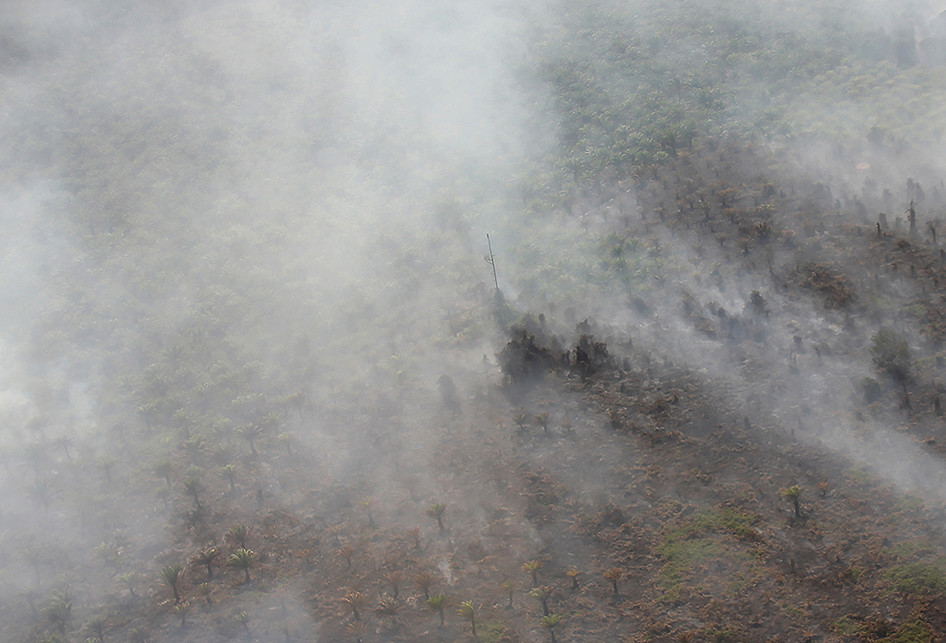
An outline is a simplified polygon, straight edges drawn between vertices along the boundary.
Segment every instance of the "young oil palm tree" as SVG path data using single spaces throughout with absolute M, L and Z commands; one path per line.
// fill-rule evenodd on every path
M 795 518 L 801 518 L 800 500 L 801 494 L 801 489 L 799 485 L 794 485 L 782 491 L 782 495 L 793 503 L 794 514 Z
M 356 551 L 352 545 L 348 544 L 344 544 L 337 552 L 339 557 L 343 558 L 346 562 L 346 569 L 350 569 L 352 564 L 352 559 Z
M 208 574 L 208 580 L 213 580 L 213 562 L 223 553 L 222 550 L 214 545 L 209 545 L 200 551 L 194 556 L 193 561 L 196 564 L 205 566 Z
M 374 613 L 380 617 L 386 617 L 390 619 L 390 626 L 393 628 L 399 625 L 397 619 L 400 608 L 399 602 L 391 596 L 382 595 L 375 608 Z
M 49 464 L 47 455 L 48 445 L 44 443 L 33 443 L 26 446 L 25 459 L 32 465 L 34 474 L 38 477 L 44 473 Z
M 237 428 L 236 432 L 247 441 L 251 451 L 251 455 L 255 458 L 258 454 L 255 445 L 257 441 L 263 438 L 266 432 L 266 426 L 260 422 L 250 422 Z
M 580 572 L 576 569 L 570 569 L 566 571 L 566 576 L 572 580 L 571 588 L 573 591 L 580 589 L 579 582 L 579 578 Z
M 67 592 L 59 592 L 53 599 L 43 610 L 43 615 L 49 620 L 60 635 L 65 635 L 66 629 L 71 616 L 72 604 L 72 596 Z
M 171 460 L 165 459 L 157 463 L 154 467 L 154 473 L 158 476 L 164 479 L 168 488 L 172 487 L 170 478 L 173 472 L 173 464 Z
M 119 574 L 116 578 L 120 585 L 128 590 L 129 594 L 132 599 L 136 599 L 137 597 L 135 590 L 138 583 L 137 572 L 126 572 L 128 573 Z
M 414 550 L 421 550 L 421 540 L 420 536 L 421 532 L 421 527 L 416 526 L 409 529 L 407 533 L 412 540 L 414 544 Z
M 182 629 L 187 627 L 187 615 L 190 611 L 192 606 L 190 601 L 184 600 L 178 603 L 173 607 L 173 611 L 180 617 L 180 626 Z
M 367 497 L 362 500 L 359 504 L 365 508 L 368 520 L 368 527 L 374 529 L 375 525 L 372 512 L 372 507 L 375 502 L 374 498 Z
M 439 593 L 432 596 L 428 597 L 425 603 L 430 610 L 437 612 L 440 618 L 440 626 L 444 628 L 445 620 L 444 611 L 447 604 L 447 598 L 443 593 Z
M 290 395 L 285 398 L 287 405 L 293 408 L 298 412 L 300 421 L 304 420 L 304 411 L 308 401 L 308 397 L 306 391 L 299 391 Z
M 513 609 L 513 599 L 515 588 L 514 583 L 509 579 L 505 579 L 500 587 L 508 596 L 508 600 L 507 609 Z
M 620 568 L 610 568 L 603 573 L 604 577 L 612 583 L 613 592 L 616 597 L 619 594 L 618 589 L 618 582 L 623 575 L 623 570 Z
M 74 447 L 75 443 L 73 439 L 67 436 L 63 436 L 56 439 L 56 444 L 62 449 L 67 460 L 71 462 L 72 460 L 70 449 Z
M 476 608 L 471 600 L 461 602 L 458 612 L 460 616 L 470 621 L 472 634 L 475 639 L 477 637 L 476 624 Z
M 443 522 L 443 516 L 445 512 L 447 505 L 443 503 L 435 503 L 426 510 L 427 515 L 437 520 L 438 526 L 441 533 L 446 529 Z
M 538 586 L 537 575 L 538 570 L 542 567 L 542 560 L 531 560 L 526 562 L 522 566 L 521 570 L 531 574 L 532 584 L 533 587 Z
M 430 594 L 429 592 L 432 585 L 436 580 L 435 575 L 428 571 L 422 571 L 414 576 L 414 583 L 417 588 L 423 592 L 425 601 L 430 599 Z
M 119 568 L 123 552 L 117 543 L 108 541 L 104 541 L 96 546 L 94 550 L 97 555 L 101 558 L 104 564 L 115 569 Z
M 393 570 L 383 575 L 384 580 L 390 585 L 394 600 L 398 600 L 400 587 L 403 581 L 403 572 L 399 570 Z
M 245 575 L 244 583 L 248 583 L 252 580 L 250 578 L 249 569 L 254 565 L 256 553 L 251 550 L 242 547 L 231 554 L 227 561 L 227 565 L 242 570 Z
M 96 458 L 96 463 L 105 475 L 106 479 L 106 484 L 110 486 L 112 483 L 112 474 L 118 459 L 108 455 L 102 455 Z
M 548 605 L 548 601 L 553 593 L 554 589 L 552 586 L 543 586 L 534 587 L 529 593 L 529 596 L 535 598 L 540 602 L 544 616 L 549 616 L 551 612 Z
M 234 616 L 234 620 L 241 624 L 243 628 L 246 635 L 249 635 L 250 631 L 249 626 L 249 621 L 250 619 L 248 613 L 244 610 L 239 610 Z
M 342 598 L 340 600 L 348 613 L 350 611 L 353 621 L 360 621 L 360 612 L 365 602 L 365 598 L 361 592 L 355 591 L 350 591 Z
M 540 624 L 549 631 L 551 643 L 557 643 L 555 633 L 555 629 L 564 619 L 558 614 L 550 614 L 543 616 L 540 620 Z
M 528 414 L 524 412 L 520 412 L 513 416 L 513 422 L 517 425 L 519 434 L 525 432 L 525 427 L 528 421 Z
M 84 624 L 82 629 L 92 636 L 97 643 L 104 643 L 105 637 L 105 633 L 108 623 L 107 619 L 102 615 L 96 615 Z
M 30 490 L 30 496 L 37 502 L 39 502 L 43 505 L 44 511 L 48 513 L 49 505 L 53 495 L 53 491 L 49 484 L 47 479 L 43 478 L 44 479 L 37 479 Z
M 178 589 L 178 584 L 180 580 L 182 572 L 182 568 L 180 565 L 168 564 L 161 569 L 161 576 L 164 581 L 172 590 L 176 604 L 180 602 L 181 598 Z
M 246 523 L 241 523 L 230 528 L 224 537 L 227 542 L 232 543 L 236 543 L 241 548 L 245 549 L 252 530 Z
M 347 624 L 345 631 L 355 643 L 362 643 L 370 628 L 366 623 L 359 621 L 354 621 Z
M 184 490 L 194 500 L 195 509 L 199 510 L 202 508 L 199 499 L 199 495 L 203 490 L 203 485 L 199 478 L 192 476 L 188 476 L 183 481 Z
M 224 474 L 228 481 L 231 493 L 235 492 L 235 476 L 236 470 L 235 466 L 231 464 L 226 464 L 221 469 L 222 473 Z

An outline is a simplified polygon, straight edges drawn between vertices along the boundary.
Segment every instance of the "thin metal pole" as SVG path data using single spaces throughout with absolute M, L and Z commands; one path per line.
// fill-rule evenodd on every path
M 496 290 L 499 290 L 498 281 L 494 256 L 491 247 L 491 243 L 490 238 L 488 232 L 486 235 L 488 243 L 489 252 L 489 256 L 488 263 L 491 265 L 494 279 L 494 283 Z

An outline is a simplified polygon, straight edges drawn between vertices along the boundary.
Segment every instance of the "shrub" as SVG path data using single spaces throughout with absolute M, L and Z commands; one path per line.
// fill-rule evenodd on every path
M 746 305 L 745 309 L 758 317 L 768 317 L 769 312 L 766 300 L 758 290 L 753 290 L 751 293 Z
M 513 329 L 513 337 L 498 356 L 500 366 L 507 383 L 527 381 L 531 379 L 539 379 L 550 369 L 554 366 L 556 360 L 552 351 L 538 343 L 535 336 L 524 331 Z
M 883 576 L 893 583 L 894 587 L 901 592 L 914 595 L 937 595 L 946 592 L 946 567 L 943 560 L 936 563 L 927 563 L 921 562 L 898 565 L 886 571 Z
M 871 404 L 882 398 L 882 390 L 880 385 L 877 380 L 871 377 L 866 377 L 861 381 L 861 385 L 864 395 L 864 400 L 865 404 Z
M 873 363 L 878 370 L 889 375 L 897 381 L 904 381 L 909 378 L 912 366 L 912 358 L 908 343 L 900 334 L 891 329 L 883 328 L 872 337 L 872 344 L 869 350 Z
M 897 632 L 890 640 L 894 643 L 923 643 L 932 640 L 933 632 L 930 625 L 920 620 L 904 623 Z
M 817 293 L 823 297 L 823 302 L 826 307 L 835 309 L 846 308 L 856 299 L 856 294 L 849 280 L 835 265 L 829 263 L 807 264 L 801 272 L 802 286 Z
M 611 359 L 605 342 L 596 341 L 594 335 L 582 334 L 579 339 L 574 348 L 575 360 L 575 364 L 579 371 L 584 376 L 589 376 L 601 370 L 608 369 L 611 365 Z

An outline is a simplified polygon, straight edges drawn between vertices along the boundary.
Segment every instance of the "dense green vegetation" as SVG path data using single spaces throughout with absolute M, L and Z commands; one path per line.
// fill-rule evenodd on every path
M 708 3 L 639 3 L 628 13 L 622 3 L 595 3 L 579 7 L 563 6 L 554 14 L 560 21 L 544 35 L 537 48 L 536 72 L 551 88 L 558 120 L 560 169 L 577 183 L 644 175 L 649 167 L 691 150 L 697 137 L 739 137 L 753 144 L 763 141 L 778 145 L 801 138 L 826 136 L 859 143 L 872 127 L 895 136 L 920 140 L 943 123 L 938 109 L 918 109 L 925 100 L 935 104 L 940 68 L 898 67 L 890 54 L 896 43 L 880 24 L 864 20 L 870 13 L 837 4 L 813 3 L 793 7 L 764 3 L 754 7 L 721 1 Z

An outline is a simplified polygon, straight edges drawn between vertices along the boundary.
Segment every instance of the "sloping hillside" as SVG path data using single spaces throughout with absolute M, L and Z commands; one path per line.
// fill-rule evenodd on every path
M 927 642 L 946 633 L 946 579 L 943 384 L 946 379 L 946 189 L 942 162 L 946 76 L 922 40 L 937 26 L 934 3 L 802 2 L 487 2 L 473 9 L 450 3 L 167 2 L 158 7 L 45 0 L 13 3 L 0 17 L 0 135 L 1 294 L 0 507 L 0 639 L 12 641 L 720 641 Z

